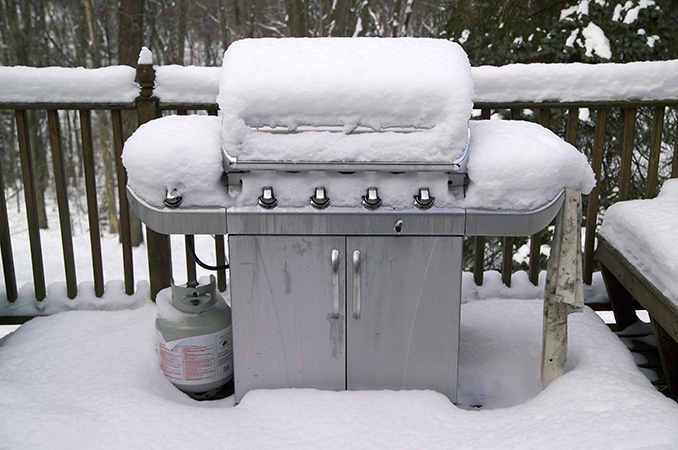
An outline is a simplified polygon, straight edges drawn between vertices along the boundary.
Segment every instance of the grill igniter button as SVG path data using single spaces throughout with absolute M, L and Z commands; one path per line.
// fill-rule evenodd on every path
M 275 208 L 277 206 L 278 202 L 274 195 L 272 186 L 265 186 L 262 190 L 262 195 L 258 198 L 258 203 L 262 208 L 269 209 Z
M 428 209 L 432 207 L 436 198 L 430 195 L 429 187 L 423 187 L 419 189 L 419 193 L 414 196 L 414 203 L 417 208 L 422 209 Z
M 375 187 L 368 187 L 366 195 L 362 196 L 362 204 L 366 209 L 374 210 L 378 208 L 382 205 L 382 201 L 378 195 L 378 189 Z
M 399 218 L 394 224 L 393 228 L 396 233 L 401 233 L 403 228 L 403 221 L 400 219 Z
M 182 196 L 179 193 L 176 189 L 168 189 L 166 193 L 166 197 L 163 201 L 165 205 L 169 208 L 175 208 L 179 207 L 183 200 Z
M 314 208 L 319 209 L 325 209 L 330 205 L 330 201 L 329 197 L 327 197 L 325 188 L 323 186 L 319 186 L 315 188 L 314 195 L 310 199 L 310 203 Z

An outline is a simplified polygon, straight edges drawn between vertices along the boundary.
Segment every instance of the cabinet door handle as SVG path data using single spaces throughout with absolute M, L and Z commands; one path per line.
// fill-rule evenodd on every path
M 340 297 L 339 274 L 340 261 L 339 257 L 340 255 L 338 250 L 334 249 L 331 253 L 332 277 L 332 312 L 331 317 L 335 319 L 339 318 L 340 314 Z
M 361 254 L 359 250 L 354 250 L 352 254 L 352 259 L 354 272 L 353 285 L 353 316 L 355 319 L 359 319 L 361 314 Z

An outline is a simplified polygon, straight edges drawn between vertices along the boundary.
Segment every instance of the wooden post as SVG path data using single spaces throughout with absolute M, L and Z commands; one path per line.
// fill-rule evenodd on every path
M 530 237 L 530 246 L 529 269 L 528 276 L 533 285 L 537 286 L 539 282 L 541 248 L 541 240 L 542 232 L 538 231 Z M 549 129 L 550 121 L 550 108 L 540 108 L 538 121 L 544 128 Z
M 512 272 L 513 264 L 513 259 L 514 237 L 510 236 L 504 236 L 502 242 L 502 268 L 501 272 L 502 280 L 503 284 L 507 286 L 507 287 L 511 287 Z
M 565 201 L 557 217 L 553 241 L 548 265 L 545 292 L 544 307 L 542 361 L 541 372 L 543 389 L 564 373 L 564 366 L 567 355 L 567 316 L 571 313 L 583 310 L 583 296 L 581 254 L 581 235 L 580 231 L 581 213 L 581 193 L 575 189 L 567 188 L 565 194 Z
M 130 212 L 126 194 L 127 175 L 122 163 L 123 134 L 122 115 L 120 110 L 111 110 L 111 114 L 113 133 L 114 148 L 116 157 L 116 165 L 118 192 L 120 232 L 122 248 L 124 277 L 125 293 L 129 295 L 134 294 L 134 283 L 133 256 L 130 225 Z
M 0 161 L 0 250 L 4 275 L 6 295 L 9 302 L 13 302 L 18 298 L 15 268 L 13 260 L 13 255 L 11 241 L 11 237 L 7 212 L 7 208 L 4 190 L 4 183 L 1 160 Z
M 157 233 L 146 226 L 147 245 L 151 299 L 155 300 L 157 293 L 170 285 L 172 273 L 170 240 L 168 235 Z M 139 64 L 137 68 L 137 80 L 141 87 L 140 95 L 136 100 L 136 106 L 138 117 L 138 124 L 141 125 L 160 116 L 158 97 L 152 97 L 155 78 L 155 72 L 151 64 Z
M 591 165 L 595 175 L 596 185 L 592 191 L 588 196 L 588 204 L 586 218 L 586 227 L 583 274 L 583 280 L 587 285 L 591 285 L 592 279 L 594 260 L 595 235 L 596 231 L 599 205 L 599 196 L 602 167 L 604 153 L 605 133 L 608 109 L 606 107 L 597 109 Z
M 631 180 L 631 172 L 632 156 L 634 144 L 636 109 L 635 107 L 630 107 L 626 108 L 623 108 L 624 116 L 624 125 L 622 147 L 622 161 L 620 181 L 619 192 L 619 201 L 623 201 L 628 199 L 629 195 Z
M 475 236 L 475 242 L 474 265 L 473 271 L 474 281 L 477 286 L 483 285 L 484 279 L 484 262 L 486 239 L 484 236 Z M 491 110 L 486 108 L 481 110 L 481 120 L 490 120 L 491 116 Z
M 658 173 L 661 149 L 663 125 L 664 124 L 665 106 L 655 106 L 651 135 L 650 154 L 648 164 L 647 181 L 645 198 L 649 199 L 653 198 L 657 195 Z
M 35 296 L 38 301 L 42 301 L 46 295 L 45 279 L 40 236 L 38 218 L 37 203 L 34 180 L 34 175 L 26 110 L 16 110 L 15 112 L 23 182 L 25 198 L 29 237 L 33 275 Z
M 67 294 L 68 298 L 73 299 L 77 294 L 77 282 L 75 266 L 74 249 L 72 238 L 71 222 L 67 192 L 67 184 L 63 162 L 59 121 L 58 110 L 48 110 L 48 121 L 54 173 L 57 198 L 64 264 L 66 280 Z
M 484 236 L 476 236 L 475 239 L 474 267 L 473 273 L 475 284 L 479 286 L 483 285 L 484 279 L 484 263 L 485 241 L 486 240 Z
M 98 215 L 98 207 L 96 193 L 96 188 L 95 173 L 90 110 L 79 110 L 83 155 L 83 163 L 84 169 L 90 240 L 95 292 L 96 297 L 101 297 L 104 292 L 104 281 L 100 229 Z

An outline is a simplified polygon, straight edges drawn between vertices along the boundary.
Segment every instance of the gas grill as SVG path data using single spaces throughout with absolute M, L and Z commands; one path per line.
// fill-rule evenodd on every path
M 263 388 L 374 389 L 433 389 L 456 401 L 460 316 L 463 236 L 473 235 L 529 235 L 547 226 L 562 205 L 562 195 L 535 211 L 503 212 L 460 208 L 468 181 L 466 166 L 471 135 L 467 128 L 471 110 L 472 83 L 468 61 L 458 45 L 445 41 L 421 39 L 327 39 L 262 39 L 236 42 L 225 55 L 218 98 L 222 114 L 222 148 L 224 205 L 183 206 L 181 187 L 167 189 L 164 205 L 152 205 L 128 186 L 128 195 L 135 212 L 150 228 L 165 234 L 228 234 L 236 402 L 249 390 Z M 300 81 L 285 70 L 298 65 L 306 68 Z M 462 91 L 450 97 L 442 88 Z M 292 83 L 300 92 L 289 92 Z

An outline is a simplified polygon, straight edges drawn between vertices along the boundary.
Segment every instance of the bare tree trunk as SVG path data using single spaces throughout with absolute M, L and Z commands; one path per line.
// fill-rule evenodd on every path
M 350 15 L 352 2 L 351 0 L 335 0 L 333 3 L 333 8 L 330 14 L 330 24 L 327 36 L 348 37 L 352 36 L 353 32 L 351 24 L 352 20 Z
M 108 233 L 115 234 L 119 232 L 118 220 L 116 191 L 117 189 L 115 167 L 116 162 L 112 147 L 110 131 L 111 129 L 108 114 L 104 111 L 97 110 L 96 115 L 99 133 L 99 140 L 104 172 L 105 188 L 105 194 L 104 201 L 105 211 L 108 218 Z
M 308 35 L 307 15 L 306 6 L 303 0 L 286 0 L 287 16 L 287 28 L 288 36 L 293 37 L 307 37 Z
M 118 222 L 116 202 L 115 163 L 115 159 L 112 150 L 109 121 L 105 112 L 97 109 L 96 114 L 99 138 L 99 148 L 101 155 L 105 184 L 105 196 L 101 206 L 108 218 L 108 231 L 112 234 L 118 233 Z M 94 67 L 100 67 L 101 56 L 98 52 L 96 44 L 99 37 L 98 29 L 95 25 L 92 12 L 95 0 L 83 0 L 88 31 L 89 43 L 88 50 Z

